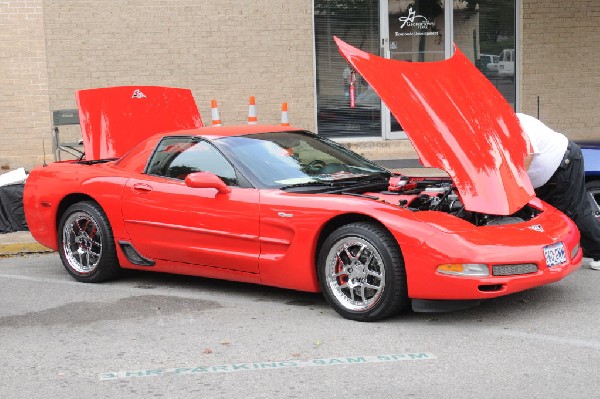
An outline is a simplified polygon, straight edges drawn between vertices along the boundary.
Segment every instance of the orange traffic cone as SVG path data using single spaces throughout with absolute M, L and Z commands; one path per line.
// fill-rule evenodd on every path
M 247 120 L 248 124 L 257 124 L 257 118 L 256 111 L 255 98 L 254 96 L 250 96 L 249 101 L 249 107 L 248 116 Z
M 222 122 L 220 118 L 216 100 L 212 98 L 211 103 L 211 118 L 212 120 L 211 125 L 214 126 L 222 126 Z
M 290 126 L 288 112 L 288 106 L 287 102 L 283 102 L 282 105 L 281 125 L 282 126 Z

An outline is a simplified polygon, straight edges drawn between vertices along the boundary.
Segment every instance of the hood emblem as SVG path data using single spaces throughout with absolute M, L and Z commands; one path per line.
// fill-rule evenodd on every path
M 540 232 L 544 232 L 544 230 L 542 226 L 538 224 L 537 225 L 533 225 L 529 227 L 532 230 Z
M 146 94 L 145 96 L 139 89 L 136 89 L 133 93 L 131 98 L 135 98 L 139 99 L 142 98 L 146 98 Z

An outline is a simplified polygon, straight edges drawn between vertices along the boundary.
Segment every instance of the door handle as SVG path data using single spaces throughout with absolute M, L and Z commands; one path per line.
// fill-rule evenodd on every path
M 134 192 L 141 193 L 145 193 L 150 192 L 153 190 L 152 186 L 149 185 L 144 183 L 135 183 L 134 185 L 133 183 L 132 189 Z

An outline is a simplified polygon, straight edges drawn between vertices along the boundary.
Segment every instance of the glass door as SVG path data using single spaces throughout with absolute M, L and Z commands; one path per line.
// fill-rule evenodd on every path
M 451 56 L 454 42 L 461 50 L 498 89 L 512 106 L 517 107 L 518 64 L 519 54 L 516 18 L 518 0 L 314 0 L 317 124 L 319 134 L 333 137 L 348 138 L 382 137 L 386 139 L 397 139 L 406 138 L 402 128 L 366 81 L 350 68 L 346 61 L 341 57 L 332 37 L 336 35 L 350 44 L 370 53 L 378 54 L 386 58 L 411 62 L 438 61 Z
M 436 61 L 445 59 L 450 56 L 452 38 L 451 25 L 452 0 L 416 0 L 412 1 L 394 0 L 382 0 L 380 9 L 381 31 L 381 52 L 385 58 L 410 62 Z M 388 139 L 397 139 L 406 138 L 401 126 L 385 105 L 382 104 L 382 122 L 383 138 Z

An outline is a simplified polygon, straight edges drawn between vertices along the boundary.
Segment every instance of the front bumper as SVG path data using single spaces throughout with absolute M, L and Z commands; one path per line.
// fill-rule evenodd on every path
M 547 212 L 545 216 L 532 223 L 524 223 L 520 227 L 510 226 L 478 228 L 470 232 L 452 233 L 447 231 L 430 236 L 418 251 L 402 251 L 405 259 L 409 297 L 413 299 L 436 300 L 478 300 L 498 297 L 559 281 L 579 268 L 584 254 L 579 246 L 579 232 L 573 222 L 558 212 Z M 437 266 L 448 263 L 473 263 L 488 265 L 490 276 L 460 276 L 438 273 Z M 566 252 L 566 262 L 552 267 L 547 266 L 543 248 L 557 242 L 563 242 Z M 522 264 L 533 264 L 537 266 L 537 270 L 525 274 L 493 275 L 492 270 L 494 265 L 519 265 Z M 545 232 L 541 233 L 532 230 L 530 224 L 541 223 L 546 227 Z M 553 219 L 550 224 L 546 223 L 550 217 Z
M 416 299 L 434 299 L 457 300 L 486 299 L 510 294 L 559 281 L 579 268 L 582 262 L 582 252 L 580 248 L 578 255 L 573 259 L 562 265 L 549 268 L 539 263 L 537 272 L 528 274 L 508 276 L 492 276 L 483 278 L 443 275 L 439 273 L 433 273 L 426 278 L 426 284 L 415 284 L 409 287 L 409 297 Z

